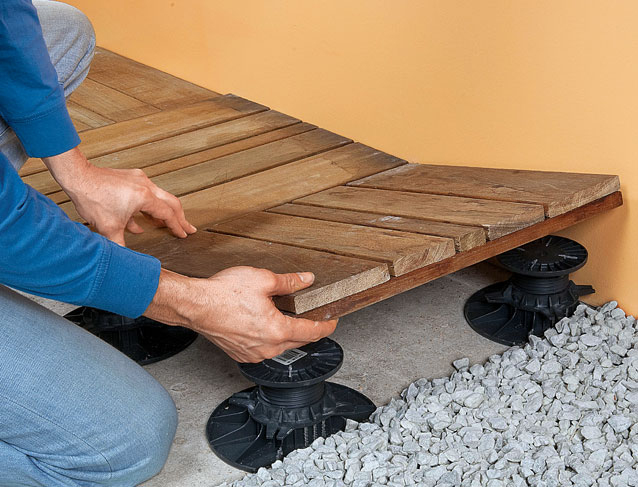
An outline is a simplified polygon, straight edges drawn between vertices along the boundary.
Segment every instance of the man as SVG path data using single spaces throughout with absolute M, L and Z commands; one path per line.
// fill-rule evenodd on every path
M 191 279 L 162 269 L 157 259 L 124 248 L 124 230 L 142 232 L 132 217 L 140 212 L 164 223 L 176 237 L 183 238 L 197 230 L 187 222 L 178 199 L 156 187 L 140 170 L 117 170 L 93 167 L 77 147 L 80 141 L 66 110 L 65 99 L 85 78 L 94 49 L 94 36 L 90 23 L 77 9 L 61 3 L 41 0 L 1 0 L 0 11 L 0 283 L 29 293 L 72 303 L 92 306 L 133 317 L 143 314 L 166 323 L 190 327 L 216 344 L 237 361 L 255 362 L 332 333 L 337 321 L 317 322 L 286 317 L 273 306 L 271 296 L 290 293 L 310 285 L 314 277 L 309 273 L 278 275 L 262 269 L 244 267 L 227 269 L 208 279 Z M 176 427 L 175 406 L 166 391 L 140 367 L 95 337 L 0 284 L 0 486 L 134 486 L 156 474 L 164 464 Z M 55 204 L 23 183 L 16 172 L 28 156 L 41 158 L 82 215 L 101 235 L 69 220 Z

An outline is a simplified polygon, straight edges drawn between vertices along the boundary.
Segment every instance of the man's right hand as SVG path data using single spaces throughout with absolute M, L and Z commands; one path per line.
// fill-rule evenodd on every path
M 310 286 L 314 279 L 313 273 L 276 274 L 268 270 L 249 267 L 234 267 L 222 271 L 207 279 L 190 278 L 162 269 L 158 290 L 151 304 L 144 314 L 150 318 L 169 324 L 188 327 L 200 333 L 218 346 L 237 362 L 258 362 L 275 356 L 286 350 L 316 341 L 331 334 L 335 329 L 338 320 L 324 321 L 313 321 L 283 315 L 273 304 L 272 297 L 289 294 Z

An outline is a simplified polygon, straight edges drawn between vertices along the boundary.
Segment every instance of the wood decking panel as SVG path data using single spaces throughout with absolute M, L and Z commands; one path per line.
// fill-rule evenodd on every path
M 248 214 L 241 218 L 213 226 L 211 230 L 222 233 L 269 241 L 348 256 L 384 262 L 388 264 L 391 275 L 398 276 L 453 255 L 454 251 L 453 239 L 429 236 L 365 226 L 356 225 L 263 212 Z
M 157 257 L 165 268 L 192 277 L 208 277 L 227 268 L 235 266 L 249 266 L 263 268 L 279 273 L 311 271 L 315 274 L 315 281 L 311 287 L 287 296 L 275 298 L 275 303 L 280 309 L 296 313 L 301 313 L 346 297 L 382 283 L 390 279 L 387 266 L 381 263 L 273 243 L 207 232 L 199 232 L 185 239 L 168 239 L 147 249 L 148 253 Z
M 349 184 L 353 186 L 392 190 L 487 199 L 502 201 L 540 204 L 544 206 L 547 217 L 553 217 L 619 190 L 620 184 L 618 176 L 595 174 L 584 174 L 556 172 L 484 168 L 472 167 L 411 164 L 369 177 Z
M 368 213 L 332 208 L 294 204 L 285 204 L 268 210 L 270 212 L 316 219 L 367 226 L 449 238 L 454 239 L 456 251 L 464 251 L 486 243 L 485 231 L 481 228 L 397 216 L 386 213 Z
M 101 48 L 97 48 L 95 54 L 88 77 L 91 79 L 163 110 L 208 99 L 220 95 L 215 92 L 198 86 L 173 76 Z
M 322 192 L 298 199 L 295 203 L 360 211 L 377 212 L 380 207 L 391 215 L 465 225 L 481 226 L 486 230 L 488 239 L 494 239 L 538 222 L 544 219 L 543 207 L 538 205 L 504 202 L 481 199 L 392 191 L 344 186 L 332 188 Z

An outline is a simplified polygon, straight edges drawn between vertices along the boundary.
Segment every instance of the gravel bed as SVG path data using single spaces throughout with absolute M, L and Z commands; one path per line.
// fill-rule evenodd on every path
M 614 301 L 597 310 L 581 304 L 573 316 L 563 320 L 542 339 L 535 337 L 524 347 L 513 347 L 501 355 L 494 355 L 484 364 L 470 365 L 468 358 L 454 361 L 455 372 L 449 377 L 431 380 L 422 379 L 413 383 L 396 399 L 374 412 L 370 423 L 349 422 L 345 431 L 314 442 L 311 447 L 293 452 L 281 462 L 225 486 L 241 487 L 377 485 L 468 486 L 504 487 L 509 486 L 638 486 L 638 332 L 635 318 L 626 316 Z

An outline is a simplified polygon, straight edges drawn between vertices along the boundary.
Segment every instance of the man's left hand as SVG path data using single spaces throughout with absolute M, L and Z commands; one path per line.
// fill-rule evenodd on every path
M 167 226 L 176 237 L 184 238 L 197 230 L 187 221 L 179 199 L 158 187 L 149 179 L 141 169 L 115 169 L 98 167 L 91 164 L 77 147 L 69 151 L 59 155 L 42 159 L 53 176 L 73 202 L 80 216 L 96 229 L 98 233 L 121 245 L 125 245 L 124 232 L 126 228 L 133 233 L 140 233 L 144 230 L 136 223 L 133 217 L 140 212 L 160 225 Z

